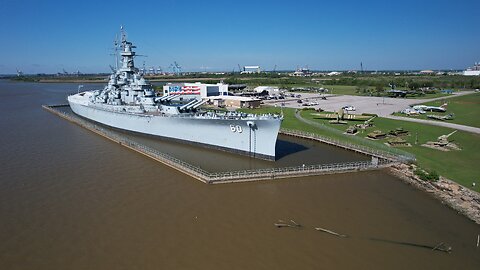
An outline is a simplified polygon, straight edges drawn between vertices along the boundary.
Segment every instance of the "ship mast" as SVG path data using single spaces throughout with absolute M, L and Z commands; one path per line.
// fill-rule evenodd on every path
M 121 54 L 122 58 L 122 65 L 121 70 L 122 72 L 126 72 L 131 74 L 135 72 L 134 61 L 135 52 L 131 49 L 136 48 L 132 43 L 127 41 L 125 32 L 123 30 L 123 25 L 121 28 L 121 40 L 122 46 L 121 44 L 122 50 Z
M 118 66 L 119 59 L 118 58 L 119 45 L 118 42 L 118 36 L 116 35 L 114 42 L 115 58 L 115 71 L 117 71 L 119 67 Z

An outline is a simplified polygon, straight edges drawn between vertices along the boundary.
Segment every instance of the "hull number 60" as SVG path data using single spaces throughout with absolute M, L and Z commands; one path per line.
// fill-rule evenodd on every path
M 243 131 L 242 127 L 239 125 L 230 125 L 230 129 L 233 133 L 234 132 L 242 133 Z

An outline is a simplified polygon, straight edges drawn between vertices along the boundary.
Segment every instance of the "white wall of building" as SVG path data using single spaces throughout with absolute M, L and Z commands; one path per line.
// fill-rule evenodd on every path
M 228 84 L 219 83 L 215 84 L 206 84 L 197 82 L 195 83 L 169 83 L 163 86 L 164 95 L 176 94 L 180 94 L 181 96 L 192 97 L 196 97 L 205 98 L 209 96 L 219 96 L 228 95 Z
M 254 87 L 254 91 L 258 93 L 262 93 L 263 91 L 267 91 L 269 95 L 272 95 L 279 94 L 279 89 L 278 87 L 268 86 L 259 86 L 255 88 Z
M 463 75 L 466 76 L 480 76 L 480 70 L 465 70 L 464 72 L 463 70 Z

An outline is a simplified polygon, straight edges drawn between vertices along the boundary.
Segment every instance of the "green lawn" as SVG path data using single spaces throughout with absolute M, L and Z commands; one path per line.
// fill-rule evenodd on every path
M 445 152 L 420 146 L 427 141 L 435 141 L 439 136 L 450 133 L 453 129 L 397 120 L 382 118 L 374 118 L 374 126 L 356 135 L 363 137 L 374 130 L 380 130 L 386 133 L 391 130 L 400 127 L 410 131 L 410 135 L 404 138 L 413 146 L 400 148 L 416 156 L 418 165 L 425 169 L 434 170 L 441 175 L 451 179 L 469 188 L 472 188 L 472 182 L 478 183 L 474 190 L 480 191 L 480 171 L 477 167 L 480 159 L 480 135 L 459 131 L 449 137 L 462 148 L 462 150 Z M 329 124 L 327 120 L 313 119 L 315 117 L 306 112 L 302 112 L 302 116 L 307 119 L 311 119 L 318 122 L 323 122 L 324 124 L 336 129 L 343 131 L 350 125 L 355 124 L 355 121 L 350 121 L 349 125 L 335 125 Z M 385 143 L 388 138 L 376 141 L 378 143 Z M 418 133 L 418 144 L 415 144 L 415 138 Z M 357 121 L 356 123 L 362 123 Z
M 448 103 L 447 108 L 447 113 L 455 113 L 455 118 L 450 122 L 476 127 L 480 127 L 480 93 L 476 93 L 457 97 L 444 100 Z M 442 100 L 426 103 L 426 105 L 439 106 L 445 102 Z
M 426 115 L 439 115 L 441 116 L 453 113 L 455 117 L 451 120 L 446 120 L 449 122 L 465 125 L 476 127 L 480 127 L 480 93 L 471 94 L 442 100 L 439 100 L 426 103 L 424 105 L 436 106 L 440 106 L 446 102 L 447 102 L 447 113 L 427 112 L 426 114 L 417 116 L 411 116 L 409 117 L 423 119 L 428 119 Z M 404 114 L 396 113 L 393 115 L 404 116 Z
M 410 132 L 409 136 L 404 137 L 408 142 L 412 144 L 412 147 L 403 147 L 399 149 L 415 155 L 419 166 L 425 169 L 437 171 L 439 174 L 478 192 L 480 192 L 480 171 L 477 167 L 480 159 L 480 135 L 459 131 L 449 138 L 462 148 L 462 150 L 445 152 L 420 146 L 427 141 L 434 141 L 440 136 L 454 131 L 448 128 L 433 126 L 410 122 L 381 118 L 374 118 L 374 127 L 369 128 L 365 131 L 359 133 L 355 136 L 346 135 L 342 134 L 348 126 L 353 124 L 362 123 L 361 121 L 351 121 L 346 125 L 336 125 L 328 123 L 328 120 L 318 119 L 313 115 L 314 111 L 301 111 L 302 117 L 308 120 L 314 121 L 323 127 L 317 127 L 301 122 L 295 119 L 295 109 L 283 108 L 284 120 L 282 123 L 282 128 L 293 129 L 320 134 L 321 135 L 375 148 L 381 149 L 390 148 L 385 145 L 386 139 L 374 141 L 362 138 L 368 133 L 374 130 L 381 130 L 387 133 L 392 130 L 398 127 L 402 127 Z M 280 113 L 281 109 L 273 107 L 266 107 L 261 109 L 249 110 L 242 110 L 257 113 Z M 472 181 L 477 183 L 475 188 L 472 187 Z M 414 144 L 416 136 L 418 139 L 418 144 Z
M 407 130 L 412 131 L 410 136 L 405 139 L 412 144 L 412 147 L 403 149 L 416 155 L 418 165 L 423 168 L 437 171 L 439 174 L 459 183 L 469 188 L 472 188 L 472 182 L 476 182 L 477 186 L 473 189 L 480 193 L 480 171 L 477 167 L 480 159 L 480 135 L 459 131 L 454 134 L 449 138 L 462 148 L 462 150 L 445 152 L 420 146 L 427 141 L 434 141 L 440 136 L 452 132 L 452 129 L 447 128 L 416 123 L 382 118 L 375 119 L 376 128 L 384 131 L 388 131 L 400 126 Z M 418 133 L 418 144 L 415 146 L 415 138 Z
M 356 92 L 356 86 L 340 85 L 326 85 L 328 86 L 324 86 L 324 88 L 330 89 L 329 94 L 342 95 L 361 95 L 361 94 Z

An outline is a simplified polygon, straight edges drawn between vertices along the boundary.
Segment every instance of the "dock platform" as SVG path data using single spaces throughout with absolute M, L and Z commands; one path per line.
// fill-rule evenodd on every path
M 231 183 L 266 180 L 274 180 L 288 178 L 352 172 L 381 169 L 399 163 L 403 163 L 407 161 L 404 157 L 392 155 L 388 153 L 379 152 L 365 147 L 349 145 L 341 142 L 337 142 L 312 134 L 289 130 L 281 130 L 282 134 L 319 141 L 361 153 L 371 156 L 371 160 L 367 161 L 349 162 L 329 164 L 307 165 L 278 168 L 269 168 L 219 172 L 209 172 L 201 168 L 188 163 L 170 155 L 157 150 L 114 133 L 102 126 L 75 115 L 59 110 L 59 108 L 68 107 L 68 104 L 60 104 L 58 105 L 42 105 L 44 109 L 52 113 L 121 145 L 164 164 L 185 174 L 203 182 L 208 184 Z

